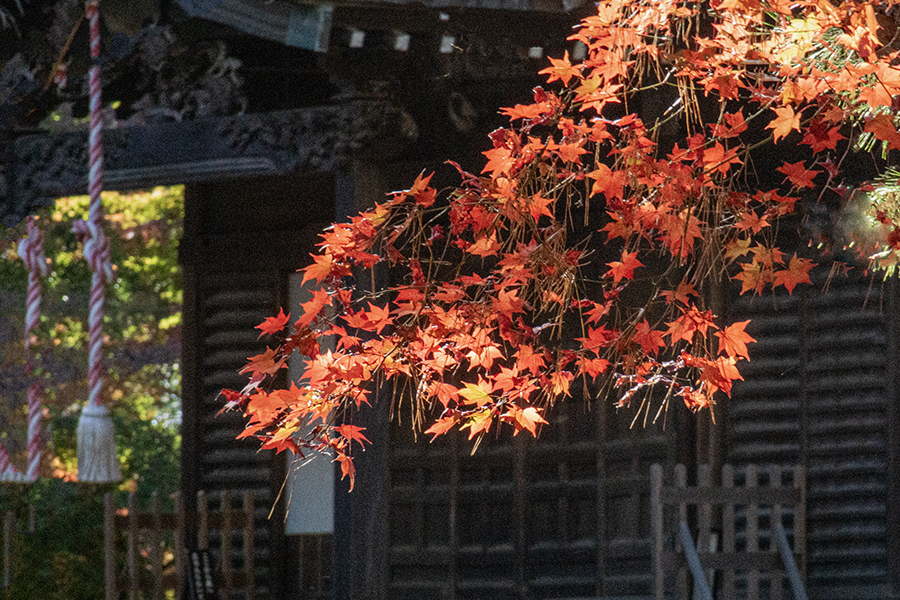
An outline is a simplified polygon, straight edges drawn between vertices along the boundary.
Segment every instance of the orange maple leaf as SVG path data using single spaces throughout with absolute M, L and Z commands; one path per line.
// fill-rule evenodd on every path
M 765 128 L 772 129 L 775 143 L 787 135 L 793 130 L 800 131 L 800 114 L 795 114 L 791 105 L 786 107 L 773 109 L 777 116 Z
M 890 114 L 883 113 L 874 116 L 866 122 L 864 130 L 871 133 L 878 139 L 887 143 L 890 149 L 896 149 L 900 148 L 900 134 L 897 129 Z
M 392 320 L 389 309 L 386 307 L 378 307 L 369 302 L 369 311 L 364 313 L 364 317 L 366 321 L 367 325 L 366 329 L 373 330 L 377 333 L 380 334 L 384 327 L 392 324 Z
M 514 423 L 514 436 L 524 429 L 530 432 L 532 436 L 537 436 L 537 424 L 547 424 L 547 422 L 540 414 L 538 408 L 532 406 L 522 409 L 514 405 L 510 409 L 507 415 L 513 419 Z
M 286 358 L 282 358 L 276 362 L 275 358 L 279 355 L 275 348 L 268 348 L 265 352 L 248 358 L 248 363 L 238 373 L 265 374 L 272 375 L 280 369 L 286 362 Z
M 741 295 L 750 290 L 754 290 L 757 294 L 761 293 L 767 283 L 771 282 L 771 269 L 756 261 L 741 264 L 742 272 L 737 274 L 732 278 L 742 282 Z
M 539 220 L 542 215 L 550 217 L 552 219 L 554 215 L 548 207 L 553 205 L 557 199 L 550 197 L 544 198 L 540 193 L 536 193 L 528 203 L 528 210 L 535 222 L 539 221 Z
M 483 236 L 466 248 L 466 252 L 479 256 L 486 257 L 495 255 L 498 250 L 502 247 L 493 233 L 489 236 Z
M 788 265 L 787 269 L 774 272 L 774 286 L 782 285 L 787 289 L 790 295 L 796 285 L 802 283 L 811 283 L 809 276 L 809 272 L 814 266 L 814 262 L 808 259 L 798 258 L 795 253 L 792 257 Z
M 442 435 L 454 427 L 457 423 L 459 418 L 457 414 L 453 413 L 451 415 L 440 418 L 427 429 L 424 433 L 433 435 L 432 440 L 433 441 L 440 435 Z
M 569 58 L 568 51 L 566 50 L 562 59 L 557 59 L 549 57 L 552 67 L 548 67 L 540 71 L 539 74 L 548 74 L 548 84 L 559 79 L 567 86 L 573 77 L 580 77 L 580 68 L 575 66 L 571 65 Z
M 260 338 L 264 335 L 271 335 L 283 330 L 290 318 L 290 314 L 285 315 L 282 307 L 279 313 L 276 317 L 267 317 L 264 322 L 254 328 L 262 330 L 258 337 Z
M 340 463 L 342 474 L 341 481 L 347 476 L 349 479 L 349 491 L 353 490 L 355 482 L 355 468 L 351 457 L 341 452 L 336 454 L 335 461 Z
M 745 332 L 745 328 L 750 321 L 737 322 L 726 327 L 722 330 L 714 333 L 719 339 L 719 354 L 723 353 L 734 358 L 739 358 L 741 357 L 749 359 L 749 356 L 746 344 L 757 341 Z
M 331 273 L 334 261 L 332 254 L 328 253 L 322 255 L 312 255 L 314 263 L 302 269 L 304 275 L 302 281 L 303 284 L 310 280 L 315 280 L 320 282 L 326 279 Z
M 770 225 L 765 214 L 761 217 L 751 210 L 742 214 L 739 222 L 735 223 L 735 227 L 742 231 L 750 230 L 755 234 L 759 232 L 762 229 Z M 749 237 L 747 241 L 749 244 Z
M 644 266 L 636 257 L 637 252 L 628 253 L 623 251 L 621 261 L 614 261 L 606 264 L 610 267 L 609 271 L 604 275 L 611 276 L 616 284 L 623 279 L 633 279 L 633 273 L 636 268 Z
M 609 167 L 601 163 L 597 163 L 597 169 L 586 174 L 587 177 L 594 180 L 591 192 L 591 196 L 602 192 L 608 200 L 622 199 L 624 194 L 624 188 L 626 177 L 624 171 L 617 171 L 613 172 Z
M 492 299 L 493 308 L 501 314 L 511 318 L 516 313 L 524 312 L 524 303 L 522 299 L 518 297 L 515 289 L 511 288 L 506 288 L 499 291 L 498 296 Z

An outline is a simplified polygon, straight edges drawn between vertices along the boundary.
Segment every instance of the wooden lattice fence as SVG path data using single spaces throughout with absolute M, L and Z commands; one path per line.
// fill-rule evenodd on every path
M 104 525 L 106 600 L 119 600 L 124 592 L 129 600 L 147 599 L 160 600 L 169 592 L 174 592 L 176 598 L 181 598 L 187 581 L 189 534 L 184 499 L 176 492 L 174 499 L 174 512 L 161 512 L 159 495 L 153 493 L 149 509 L 140 512 L 134 493 L 129 493 L 127 508 L 116 509 L 111 493 L 106 495 L 104 505 Z M 248 600 L 254 600 L 254 501 L 251 492 L 244 492 L 239 509 L 233 506 L 233 496 L 227 491 L 217 494 L 218 510 L 209 510 L 210 498 L 202 490 L 196 497 L 196 519 L 193 528 L 196 533 L 196 551 L 210 551 L 216 562 L 213 575 L 221 600 L 238 597 Z M 119 559 L 124 544 L 124 561 Z

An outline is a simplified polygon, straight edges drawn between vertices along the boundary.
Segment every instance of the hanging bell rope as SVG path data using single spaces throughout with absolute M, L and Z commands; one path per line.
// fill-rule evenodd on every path
M 27 223 L 27 235 L 18 243 L 18 253 L 29 272 L 29 276 L 26 300 L 26 313 L 24 339 L 26 364 L 25 369 L 26 375 L 31 376 L 34 370 L 30 349 L 31 335 L 39 325 L 40 317 L 41 287 L 40 278 L 48 275 L 48 266 L 43 247 L 44 237 L 32 216 Z M 36 381 L 28 388 L 28 419 L 27 442 L 28 465 L 25 477 L 32 482 L 38 479 L 42 445 L 41 437 L 42 385 Z
M 115 280 L 111 263 L 109 241 L 103 233 L 103 215 L 101 201 L 103 158 L 101 134 L 102 125 L 101 104 L 100 50 L 98 0 L 87 0 L 85 12 L 90 26 L 90 52 L 93 64 L 89 76 L 90 95 L 89 172 L 88 179 L 90 199 L 88 218 L 74 222 L 73 229 L 84 244 L 84 255 L 92 271 L 89 318 L 89 354 L 88 377 L 89 392 L 88 401 L 80 416 L 77 429 L 78 447 L 78 479 L 83 482 L 100 483 L 117 481 L 122 479 L 115 444 L 112 420 L 105 406 L 99 404 L 103 380 L 103 339 L 102 328 L 105 285 Z
M 40 277 L 48 275 L 48 267 L 43 248 L 44 238 L 33 217 L 29 217 L 25 236 L 18 242 L 17 253 L 22 259 L 29 273 L 26 301 L 26 312 L 24 334 L 25 366 L 25 375 L 30 377 L 35 370 L 30 349 L 31 345 L 31 336 L 38 326 L 40 319 L 41 288 Z M 24 473 L 15 467 L 5 446 L 0 443 L 0 482 L 19 482 L 36 481 L 38 477 L 42 449 L 41 404 L 42 386 L 38 381 L 29 386 L 27 399 L 28 417 L 27 444 L 28 466 Z

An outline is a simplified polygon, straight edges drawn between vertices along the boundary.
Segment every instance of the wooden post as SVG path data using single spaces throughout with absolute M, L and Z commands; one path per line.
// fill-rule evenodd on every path
M 677 572 L 676 587 L 682 598 L 688 598 L 687 577 L 687 567 L 679 562 Z M 675 477 L 675 486 L 680 490 L 686 489 L 687 485 L 686 468 L 684 464 L 679 463 L 675 467 L 674 473 Z M 688 515 L 686 502 L 680 502 L 678 505 L 678 521 L 687 523 Z
M 782 600 L 783 582 L 783 574 L 781 569 L 773 568 L 770 583 L 770 596 L 771 600 Z M 782 518 L 782 506 L 778 503 L 774 503 L 771 510 L 770 519 L 770 548 L 774 548 L 776 544 L 775 536 L 776 524 L 781 524 Z M 780 466 L 774 465 L 770 467 L 770 487 L 777 489 L 781 487 L 782 472 Z
M 8 589 L 12 581 L 12 537 L 14 529 L 14 520 L 15 516 L 12 511 L 8 511 L 5 515 L 4 521 L 3 534 L 3 581 L 4 589 Z
M 806 578 L 807 559 L 806 544 L 806 489 L 805 470 L 803 466 L 796 467 L 794 478 L 794 487 L 799 490 L 799 499 L 795 505 L 794 522 L 794 547 L 801 556 L 799 567 L 802 578 Z
M 134 492 L 129 492 L 127 504 L 128 508 L 128 523 L 127 556 L 126 558 L 129 581 L 129 600 L 138 600 L 139 592 L 139 580 L 137 550 L 137 534 L 138 536 L 136 498 Z
M 116 579 L 115 556 L 115 508 L 112 494 L 108 492 L 104 496 L 104 543 L 105 565 L 105 600 L 117 600 L 118 596 L 118 592 Z
M 723 527 L 722 532 L 722 551 L 727 554 L 735 552 L 735 503 L 728 502 L 723 505 L 722 512 Z M 733 600 L 735 596 L 735 566 L 732 562 L 724 569 L 722 584 L 723 600 Z M 722 487 L 726 492 L 734 488 L 734 470 L 731 464 L 727 464 L 722 467 Z
M 196 498 L 198 531 L 197 532 L 197 550 L 208 550 L 209 546 L 208 533 L 208 505 L 206 492 L 201 490 L 197 492 Z
M 758 540 L 758 505 L 755 501 L 748 503 L 746 510 L 747 518 L 746 541 L 746 546 L 747 552 L 755 552 L 759 549 Z M 751 568 L 748 572 L 747 577 L 747 588 L 748 600 L 759 600 L 759 570 L 755 568 Z M 758 478 L 758 473 L 755 465 L 748 465 L 746 469 L 746 480 L 745 484 L 746 488 L 751 489 L 757 486 Z
M 246 585 L 245 596 L 246 600 L 254 600 L 254 591 L 255 587 L 254 572 L 254 499 L 251 491 L 245 491 L 243 497 L 243 509 L 245 516 L 245 520 L 243 532 L 243 543 L 245 560 L 244 564 Z
M 158 494 L 155 490 L 151 496 L 151 510 L 152 526 L 150 534 L 150 547 L 151 571 L 153 580 L 152 585 L 152 596 L 153 600 L 162 600 L 163 596 L 163 587 L 162 577 L 163 565 L 162 550 L 161 546 L 162 542 L 161 535 L 162 529 L 160 509 L 160 503 Z
M 662 495 L 663 475 L 662 466 L 658 464 L 653 464 L 650 471 L 651 475 L 650 509 L 651 513 L 651 531 L 653 542 L 652 554 L 653 566 L 653 574 L 654 600 L 664 600 L 665 592 L 664 588 L 663 539 L 663 512 Z
M 185 508 L 183 496 L 180 491 L 176 491 L 174 495 L 174 505 L 176 513 L 176 522 L 174 535 L 175 543 L 176 596 L 180 600 L 183 596 L 186 573 L 185 569 L 186 561 L 185 516 Z
M 232 546 L 231 542 L 232 526 L 231 497 L 228 490 L 224 490 L 221 497 L 221 503 L 220 510 L 222 514 L 222 525 L 220 533 L 221 539 L 221 549 L 224 599 L 225 598 L 230 600 L 232 593 Z
M 711 529 L 712 527 L 712 508 L 709 501 L 698 502 L 697 513 L 697 524 L 698 528 L 697 543 L 697 550 L 701 558 L 708 552 L 715 551 L 711 545 L 712 541 Z M 697 484 L 698 488 L 711 488 L 710 466 L 707 464 L 698 465 Z M 714 585 L 714 579 L 715 575 L 714 570 L 711 568 L 706 571 L 705 576 L 710 585 Z M 699 582 L 694 582 L 695 597 L 697 597 Z

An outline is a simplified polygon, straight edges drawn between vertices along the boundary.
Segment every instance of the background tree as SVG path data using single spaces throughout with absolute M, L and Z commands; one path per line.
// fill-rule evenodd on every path
M 72 221 L 87 213 L 88 197 L 62 198 L 37 217 L 45 236 L 45 250 L 52 270 L 43 281 L 42 325 L 31 346 L 38 359 L 36 373 L 44 385 L 44 425 L 49 438 L 41 470 L 45 478 L 33 484 L 6 484 L 0 492 L 0 510 L 13 509 L 23 517 L 31 504 L 37 508 L 37 530 L 32 536 L 20 536 L 21 543 L 15 554 L 20 569 L 8 594 L 16 598 L 94 598 L 103 585 L 102 546 L 95 543 L 102 530 L 102 495 L 111 489 L 138 490 L 140 501 L 148 502 L 150 493 L 157 490 L 165 505 L 179 484 L 180 368 L 181 284 L 176 252 L 183 220 L 183 187 L 124 194 L 104 193 L 106 226 L 118 279 L 107 291 L 104 331 L 106 335 L 107 371 L 103 391 L 115 423 L 116 441 L 125 481 L 119 486 L 84 486 L 75 483 L 77 417 L 87 398 L 87 310 L 91 274 L 72 230 Z M 5 445 L 12 451 L 15 464 L 22 464 L 25 447 L 25 391 L 30 382 L 24 377 L 22 355 L 27 270 L 16 255 L 16 241 L 25 229 L 21 227 L 2 231 L 0 270 L 0 345 L 3 351 L 0 366 L 0 390 L 8 403 L 1 411 Z

